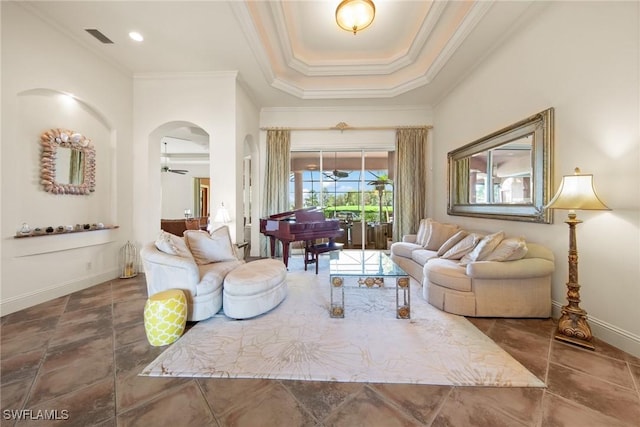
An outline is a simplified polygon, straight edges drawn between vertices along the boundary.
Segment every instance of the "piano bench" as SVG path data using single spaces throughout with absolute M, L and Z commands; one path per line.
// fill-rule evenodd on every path
M 310 241 L 307 241 L 305 247 L 305 258 L 304 256 L 305 271 L 307 271 L 307 265 L 315 263 L 315 273 L 318 274 L 318 255 L 324 253 L 335 251 L 342 250 L 344 244 L 340 243 L 336 243 L 332 238 L 329 242 L 324 243 L 314 244 Z

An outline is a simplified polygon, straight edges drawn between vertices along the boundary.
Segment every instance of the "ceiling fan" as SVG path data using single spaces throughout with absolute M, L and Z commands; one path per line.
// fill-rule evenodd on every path
M 170 172 L 179 174 L 183 175 L 189 172 L 187 171 L 189 170 L 179 169 L 172 169 L 168 166 L 167 162 L 168 158 L 167 151 L 167 144 L 165 141 L 164 143 L 165 148 L 164 153 L 164 163 L 161 167 L 161 172 Z
M 343 171 L 337 169 L 337 152 L 335 152 L 334 155 L 334 169 L 331 174 L 325 173 L 323 174 L 326 176 L 331 179 L 335 181 L 341 178 L 345 178 L 349 176 L 349 172 Z

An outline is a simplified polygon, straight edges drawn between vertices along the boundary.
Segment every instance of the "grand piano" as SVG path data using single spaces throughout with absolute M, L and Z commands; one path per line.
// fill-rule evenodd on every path
M 276 247 L 276 240 L 282 241 L 283 250 L 283 261 L 288 268 L 289 248 L 289 243 L 296 241 L 312 241 L 316 239 L 325 238 L 333 239 L 342 235 L 345 231 L 340 228 L 340 223 L 338 219 L 325 219 L 323 211 L 319 208 L 314 207 L 279 213 L 260 219 L 260 232 L 270 238 L 270 253 L 273 257 Z

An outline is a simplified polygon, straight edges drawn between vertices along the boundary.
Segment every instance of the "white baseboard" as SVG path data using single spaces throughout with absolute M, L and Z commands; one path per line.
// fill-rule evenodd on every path
M 588 315 L 588 322 L 594 336 L 595 337 L 626 352 L 640 358 L 640 337 L 630 332 L 626 331 L 595 317 Z M 562 306 L 566 304 L 553 301 L 553 317 L 557 320 L 560 316 Z
M 115 269 L 95 275 L 87 276 L 68 282 L 54 285 L 31 292 L 0 300 L 0 316 L 2 316 L 69 294 L 119 277 L 119 269 Z

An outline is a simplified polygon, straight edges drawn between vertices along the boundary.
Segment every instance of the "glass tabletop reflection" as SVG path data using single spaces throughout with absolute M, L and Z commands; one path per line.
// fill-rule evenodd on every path
M 335 254 L 330 260 L 330 275 L 347 277 L 352 276 L 365 276 L 388 277 L 407 276 L 406 272 L 392 261 L 390 257 L 384 251 L 368 250 L 343 250 Z

